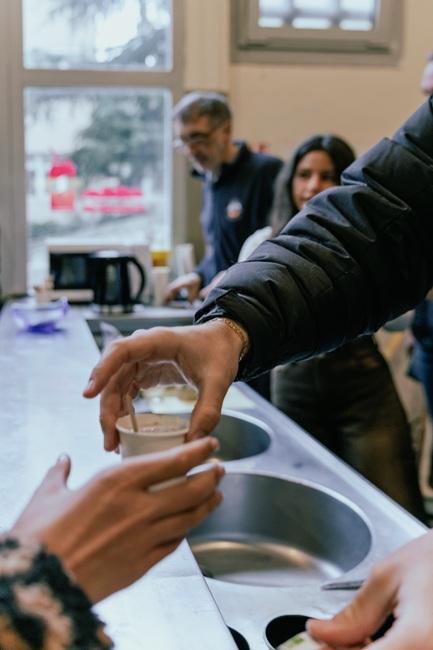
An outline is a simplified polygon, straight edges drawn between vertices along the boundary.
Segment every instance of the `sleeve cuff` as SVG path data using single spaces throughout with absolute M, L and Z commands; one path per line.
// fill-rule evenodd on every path
M 107 650 L 114 647 L 112 641 L 104 632 L 104 625 L 92 610 L 92 603 L 84 592 L 65 571 L 58 557 L 46 551 L 43 546 L 34 540 L 3 536 L 0 540 L 0 647 L 15 649 L 24 647 L 42 649 L 57 648 L 61 650 Z

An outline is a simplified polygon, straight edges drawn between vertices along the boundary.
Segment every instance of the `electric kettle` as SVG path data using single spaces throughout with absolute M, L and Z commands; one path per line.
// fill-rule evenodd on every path
M 132 312 L 133 305 L 138 302 L 146 283 L 146 276 L 144 268 L 135 257 L 112 250 L 103 250 L 91 254 L 88 259 L 89 269 L 89 275 L 94 295 L 93 301 L 94 305 L 102 307 L 119 307 L 125 312 Z M 135 268 L 138 273 L 139 289 L 132 294 L 130 270 Z

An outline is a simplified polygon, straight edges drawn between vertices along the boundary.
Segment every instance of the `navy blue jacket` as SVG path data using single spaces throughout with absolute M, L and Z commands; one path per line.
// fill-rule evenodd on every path
M 422 344 L 427 350 L 433 351 L 433 300 L 429 299 L 423 301 L 415 308 L 413 320 L 411 325 L 413 333 L 418 342 Z
M 305 358 L 333 349 L 361 334 L 374 332 L 386 322 L 409 310 L 421 301 L 433 285 L 433 96 L 415 112 L 391 139 L 385 139 L 356 161 L 344 172 L 341 186 L 328 189 L 310 201 L 289 223 L 278 236 L 260 245 L 248 260 L 232 266 L 196 315 L 196 322 L 202 322 L 219 315 L 227 315 L 243 323 L 250 335 L 252 350 L 240 366 L 239 378 L 247 379 L 282 362 Z
M 203 192 L 202 209 L 200 219 L 206 247 L 205 255 L 196 268 L 202 279 L 202 286 L 207 286 L 217 273 L 228 268 L 236 262 L 243 243 L 253 232 L 267 224 L 269 210 L 272 204 L 274 181 L 282 165 L 282 161 L 277 158 L 260 153 L 251 152 L 245 142 L 238 142 L 238 154 L 233 162 L 223 165 L 218 180 L 214 183 L 194 170 L 193 175 L 201 179 L 203 183 Z

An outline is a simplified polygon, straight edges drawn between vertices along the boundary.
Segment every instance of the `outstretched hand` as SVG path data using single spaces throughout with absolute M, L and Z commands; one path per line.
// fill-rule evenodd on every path
M 138 330 L 133 335 L 115 341 L 110 344 L 93 370 L 83 395 L 90 399 L 101 393 L 101 406 L 100 419 L 104 437 L 105 450 L 112 451 L 118 447 L 119 439 L 115 426 L 116 420 L 125 413 L 123 403 L 125 395 L 136 396 L 140 387 L 146 389 L 157 385 L 190 384 L 198 391 L 198 400 L 191 417 L 190 428 L 187 439 L 191 440 L 209 434 L 215 427 L 220 419 L 222 404 L 228 389 L 236 376 L 242 343 L 238 335 L 223 323 L 214 321 L 201 325 L 168 328 L 158 327 L 147 330 Z
M 45 544 L 48 550 L 59 556 L 92 601 L 96 602 L 133 583 L 151 567 L 175 549 L 193 527 L 203 520 L 223 500 L 216 488 L 224 472 L 222 466 L 217 465 L 188 477 L 186 481 L 158 491 L 148 491 L 149 486 L 186 473 L 194 467 L 205 462 L 217 449 L 217 441 L 212 437 L 186 444 L 166 452 L 127 459 L 121 463 L 102 471 L 76 491 L 66 487 L 71 467 L 69 457 L 64 456 L 51 468 L 10 532 L 12 536 L 34 538 Z
M 329 621 L 311 620 L 307 625 L 309 633 L 318 640 L 326 644 L 324 648 L 343 650 L 362 648 L 367 645 L 372 650 L 426 650 L 433 647 L 433 618 L 430 613 L 433 600 L 433 531 L 410 542 L 377 564 L 351 603 Z M 372 637 L 392 613 L 396 619 L 383 637 L 371 642 Z
M 191 304 L 197 299 L 202 282 L 201 277 L 198 273 L 193 271 L 191 272 L 180 276 L 167 285 L 165 292 L 165 302 L 169 302 L 176 299 L 176 297 L 180 290 L 185 289 L 188 291 L 188 299 Z

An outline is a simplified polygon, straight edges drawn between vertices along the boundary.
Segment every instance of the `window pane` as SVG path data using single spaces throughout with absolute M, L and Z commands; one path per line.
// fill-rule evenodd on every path
M 258 23 L 260 27 L 275 28 L 280 28 L 285 25 L 290 25 L 297 29 L 315 29 L 324 30 L 337 27 L 343 30 L 361 30 L 366 31 L 374 28 L 376 11 L 376 0 L 259 0 L 259 19 Z
M 356 63 L 370 65 L 395 65 L 401 56 L 404 0 L 240 0 L 232 3 L 231 44 L 231 58 L 234 63 L 338 64 Z
M 171 93 L 163 89 L 28 88 L 25 92 L 25 140 L 27 185 L 28 263 L 28 285 L 41 282 L 47 273 L 46 244 L 50 236 L 61 242 L 136 244 L 147 243 L 154 249 L 169 249 L 171 245 Z
M 374 14 L 375 10 L 376 0 L 340 0 L 341 4 L 341 8 L 345 11 L 352 13 L 356 13 L 359 12 L 365 14 Z
M 23 0 L 23 58 L 25 68 L 60 69 L 138 69 L 161 71 L 172 69 L 171 34 L 171 0 Z
M 331 13 L 335 10 L 337 3 L 333 0 L 294 0 L 293 3 L 295 9 L 301 12 L 308 12 Z

